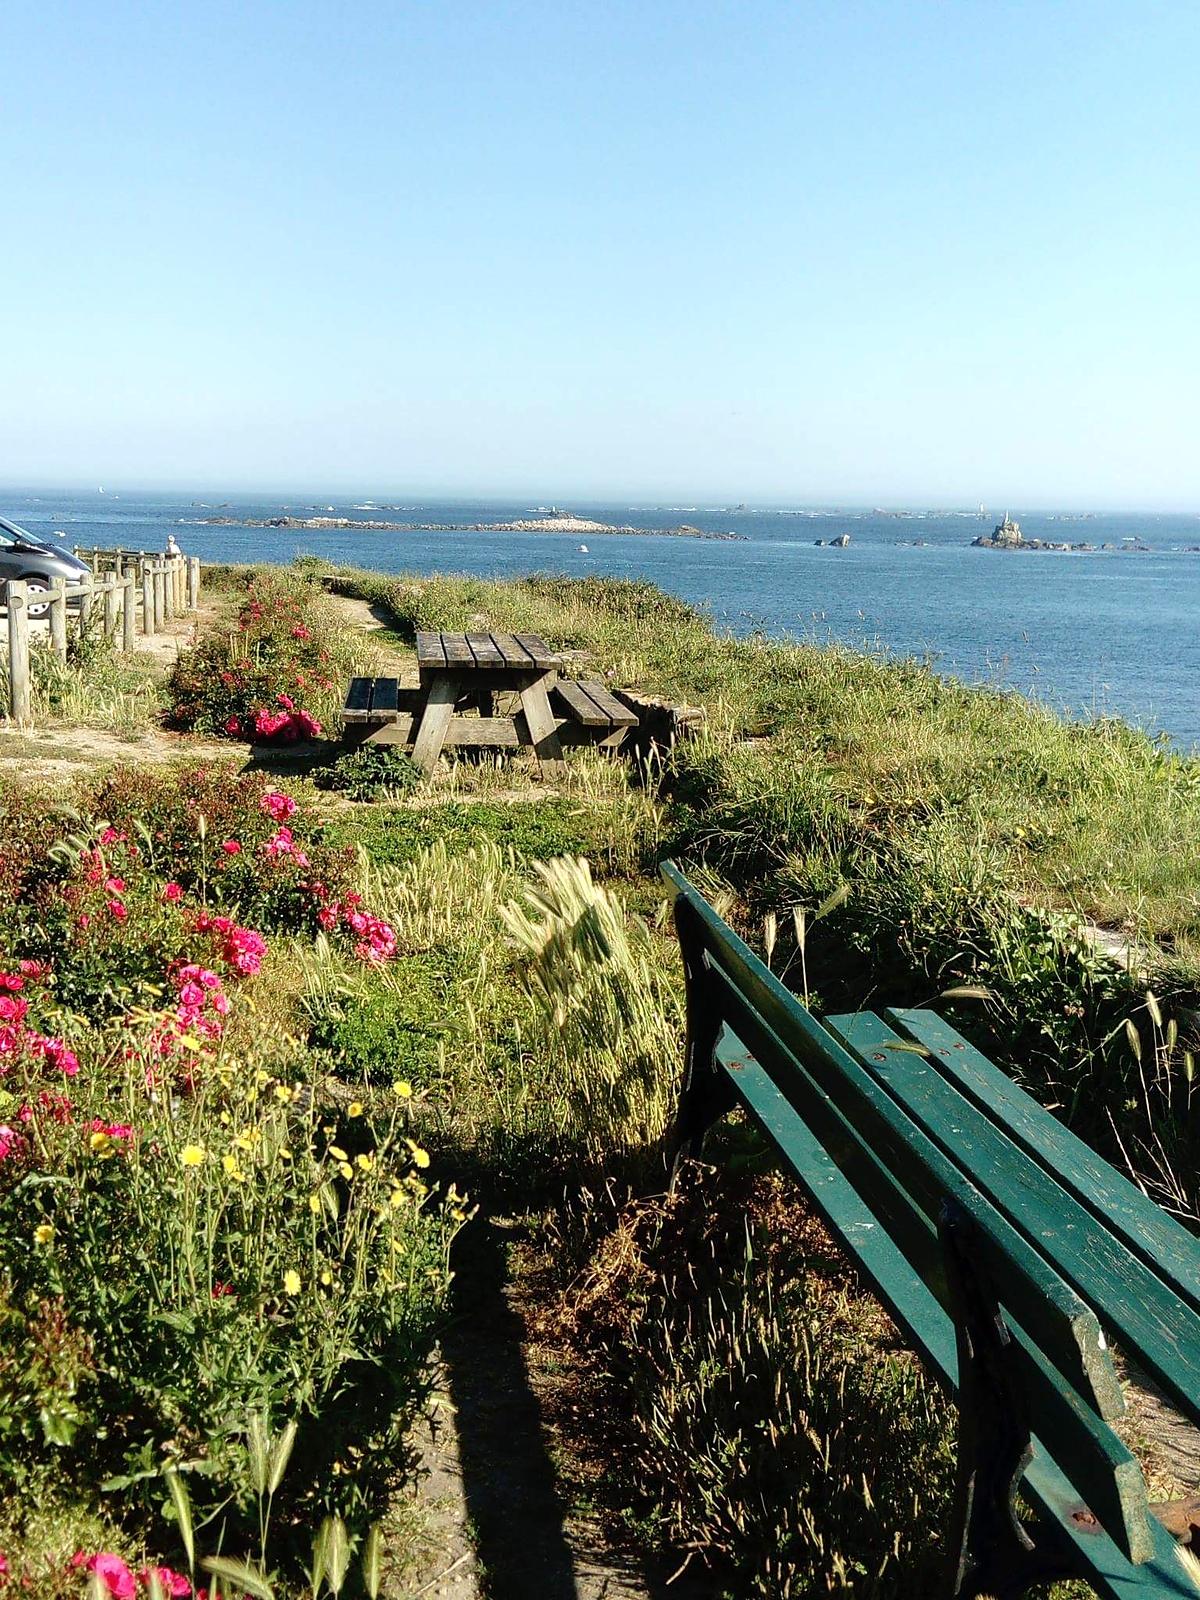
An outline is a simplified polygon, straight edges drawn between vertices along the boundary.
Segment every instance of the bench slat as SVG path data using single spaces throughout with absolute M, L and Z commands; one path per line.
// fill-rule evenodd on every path
M 579 685 L 585 694 L 590 698 L 602 715 L 606 717 L 610 725 L 616 727 L 626 727 L 636 725 L 639 719 L 636 714 L 620 701 L 602 684 L 595 682 L 584 682 Z
M 348 722 L 357 722 L 366 720 L 369 715 L 372 693 L 373 679 L 366 677 L 354 677 L 350 681 L 343 713 L 343 721 Z
M 855 1186 L 863 1162 L 845 1165 L 843 1148 L 812 1128 L 734 1031 L 726 1027 L 714 1052 L 747 1109 L 790 1162 L 799 1181 L 834 1236 L 861 1271 L 931 1373 L 953 1393 L 957 1387 L 958 1364 L 953 1322 L 929 1288 L 916 1277 L 907 1248 L 894 1242 L 895 1216 L 880 1217 Z M 1043 1458 L 1051 1453 L 1043 1439 L 1053 1440 L 1054 1455 L 1069 1459 L 1076 1504 L 1083 1500 L 1131 1561 L 1149 1560 L 1154 1548 L 1143 1475 L 1135 1458 L 1108 1426 L 1043 1357 L 1016 1318 L 1009 1317 L 1015 1359 L 1037 1430 L 1035 1452 Z
M 555 684 L 554 695 L 572 718 L 585 726 L 606 727 L 611 726 L 610 720 L 586 692 L 582 683 L 564 679 Z
M 763 1129 L 792 1160 L 804 1188 L 833 1236 L 841 1243 L 936 1378 L 953 1391 L 957 1384 L 958 1363 L 954 1330 L 949 1316 L 923 1283 L 914 1280 L 913 1268 L 819 1138 L 736 1034 L 726 1026 L 716 1047 L 716 1058 L 731 1074 L 741 1099 Z
M 1133 1565 L 1102 1527 L 1074 1521 L 1080 1507 L 1080 1498 L 1076 1487 L 1049 1456 L 1036 1457 L 1025 1471 L 1021 1490 L 1038 1518 L 1038 1531 L 1049 1534 L 1061 1548 L 1070 1552 L 1077 1567 L 1087 1571 L 1087 1582 L 1103 1600 L 1196 1600 L 1200 1588 L 1186 1575 L 1172 1536 L 1151 1516 L 1148 1529 L 1153 1545 L 1153 1558 Z
M 373 691 L 371 709 L 371 720 L 379 720 L 394 717 L 398 707 L 399 679 L 394 677 L 378 677 L 373 680 Z
M 1027 1094 L 936 1013 L 926 1010 L 888 1011 L 887 1016 L 899 1030 L 932 1051 L 931 1063 L 977 1107 L 999 1124 L 1013 1141 L 1093 1213 L 1121 1234 L 1128 1248 L 1143 1259 L 1173 1290 L 1200 1312 L 1200 1241 Z
M 911 1263 L 913 1271 L 942 1305 L 950 1307 L 937 1222 L 945 1197 L 951 1198 L 979 1229 L 976 1246 L 1005 1308 L 1021 1323 L 1067 1381 L 1106 1418 L 1122 1415 L 1124 1400 L 1094 1314 L 991 1203 L 974 1188 L 897 1103 L 807 1011 L 801 1014 L 816 1034 L 813 1051 L 800 1053 L 789 1008 L 796 1003 L 781 989 L 783 1003 L 741 964 L 736 983 L 721 963 L 736 935 L 729 934 L 718 949 L 709 948 L 710 980 L 716 990 L 720 1010 L 770 1070 L 776 1071 L 781 1092 L 805 1119 Z M 742 951 L 777 988 L 777 982 L 743 944 Z
M 1194 1422 L 1200 1422 L 1200 1317 L 1099 1219 L 1083 1207 L 1052 1174 L 1029 1160 L 1015 1143 L 922 1057 L 894 1046 L 904 1043 L 883 1021 L 865 1013 L 827 1019 L 828 1026 L 852 1047 L 876 1080 L 986 1197 L 992 1201 L 1035 1248 L 1099 1313 L 1114 1333 Z
M 637 715 L 608 692 L 603 685 L 563 679 L 556 684 L 553 692 L 569 715 L 584 726 L 614 728 L 635 726 L 639 720 Z

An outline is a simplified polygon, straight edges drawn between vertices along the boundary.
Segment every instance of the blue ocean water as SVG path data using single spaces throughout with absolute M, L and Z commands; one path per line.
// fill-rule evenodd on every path
M 1037 513 L 1011 507 L 1027 536 L 1097 545 L 1095 552 L 1010 554 L 970 548 L 970 541 L 1000 518 L 938 512 L 895 514 L 857 510 L 802 512 L 782 508 L 571 503 L 571 512 L 611 524 L 666 528 L 682 524 L 745 536 L 737 542 L 617 535 L 283 530 L 203 526 L 205 516 L 329 515 L 419 523 L 498 522 L 537 513 L 531 504 L 379 500 L 366 511 L 367 495 L 328 501 L 262 499 L 41 491 L 0 491 L 0 512 L 35 531 L 62 530 L 72 543 L 156 549 L 172 531 L 186 551 L 207 560 L 288 562 L 300 552 L 390 572 L 467 572 L 491 577 L 543 572 L 643 577 L 710 612 L 718 628 L 826 640 L 928 660 L 938 671 L 1031 694 L 1069 715 L 1116 714 L 1187 747 L 1199 746 L 1200 556 L 1200 516 Z M 816 546 L 843 533 L 852 538 L 845 550 Z M 1124 540 L 1146 544 L 1144 552 L 1121 547 Z

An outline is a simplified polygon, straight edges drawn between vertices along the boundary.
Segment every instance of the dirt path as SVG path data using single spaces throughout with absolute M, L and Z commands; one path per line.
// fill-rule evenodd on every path
M 632 1548 L 615 1549 L 599 1518 L 571 1500 L 570 1477 L 560 1467 L 577 1442 L 570 1436 L 588 1402 L 575 1373 L 563 1367 L 563 1352 L 540 1347 L 534 1331 L 537 1287 L 514 1269 L 515 1252 L 527 1228 L 520 1219 L 478 1216 L 456 1243 L 453 1317 L 442 1343 L 440 1372 L 444 1387 L 416 1441 L 424 1472 L 417 1500 L 428 1543 L 387 1600 L 660 1600 L 708 1600 L 712 1590 L 685 1579 L 667 1586 L 668 1570 Z

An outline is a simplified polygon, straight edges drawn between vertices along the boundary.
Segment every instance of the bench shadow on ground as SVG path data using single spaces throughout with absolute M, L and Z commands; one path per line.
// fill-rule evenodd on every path
M 511 1230 L 496 1219 L 481 1216 L 458 1236 L 454 1253 L 453 1319 L 441 1346 L 449 1389 L 456 1415 L 463 1490 L 487 1600 L 661 1600 L 695 1600 L 698 1591 L 684 1583 L 670 1586 L 635 1559 L 574 1548 L 568 1533 L 569 1510 L 561 1494 L 548 1431 L 525 1358 L 525 1323 L 515 1303 L 507 1256 Z

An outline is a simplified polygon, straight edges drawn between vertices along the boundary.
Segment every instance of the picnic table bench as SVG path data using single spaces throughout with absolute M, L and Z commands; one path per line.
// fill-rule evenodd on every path
M 560 773 L 563 744 L 590 743 L 616 749 L 639 717 L 600 684 L 563 679 L 564 657 L 532 634 L 418 632 L 416 638 L 419 687 L 402 687 L 397 677 L 352 678 L 342 716 L 350 738 L 378 743 L 412 744 L 413 761 L 430 773 L 444 747 L 531 748 L 544 775 Z
M 1113 1428 L 1125 1406 L 1109 1342 L 1153 1381 L 1192 1424 L 1200 1423 L 1200 1242 L 1047 1112 L 933 1011 L 917 1010 L 830 1016 L 820 1022 L 787 990 L 676 868 L 667 863 L 687 987 L 688 1027 L 684 1084 L 674 1138 L 676 1159 L 699 1154 L 708 1128 L 738 1103 L 750 1113 L 928 1370 L 955 1399 L 959 1415 L 957 1491 L 948 1543 L 947 1594 L 1008 1600 L 1043 1582 L 1072 1574 L 1114 1600 L 1200 1594 L 1175 1545 L 1200 1523 L 1200 1501 L 1151 1506 L 1140 1465 Z

